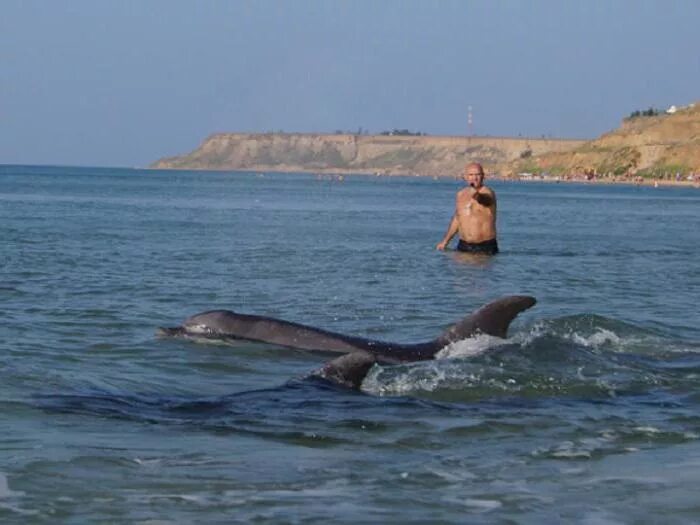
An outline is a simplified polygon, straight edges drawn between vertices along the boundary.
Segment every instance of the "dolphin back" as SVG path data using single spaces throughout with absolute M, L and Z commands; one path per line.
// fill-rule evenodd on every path
M 438 351 L 448 344 L 482 333 L 505 338 L 510 324 L 519 313 L 533 306 L 537 302 L 533 296 L 508 296 L 489 303 L 454 325 L 439 337 L 431 341 L 413 344 L 391 343 L 336 333 L 310 326 L 264 316 L 237 313 L 229 310 L 211 310 L 194 315 L 185 320 L 181 327 L 161 328 L 156 333 L 160 336 L 173 336 L 240 339 L 261 342 L 299 349 L 343 353 L 366 352 L 386 363 L 408 362 L 432 359 Z M 354 385 L 355 381 L 351 377 L 347 380 L 343 379 L 346 370 L 355 370 L 361 363 L 353 360 L 359 355 L 346 361 L 340 360 L 338 364 L 343 366 L 338 369 L 341 379 L 336 383 Z M 330 368 L 326 374 L 333 375 Z
M 439 338 L 443 343 L 450 343 L 465 339 L 477 334 L 482 333 L 506 339 L 509 325 L 518 314 L 536 304 L 536 299 L 531 296 L 507 296 L 487 304 L 451 327 Z

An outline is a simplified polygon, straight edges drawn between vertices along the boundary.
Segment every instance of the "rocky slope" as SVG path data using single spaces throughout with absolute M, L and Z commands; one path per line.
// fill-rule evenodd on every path
M 669 178 L 677 173 L 685 175 L 695 172 L 700 174 L 700 103 L 679 109 L 673 114 L 663 114 L 652 116 L 641 116 L 626 119 L 618 129 L 565 152 L 550 152 L 514 161 L 509 166 L 510 172 L 548 172 L 554 174 L 572 174 L 592 172 L 604 177 L 644 176 Z
M 520 157 L 566 151 L 583 144 L 581 140 L 567 140 L 469 137 L 392 136 L 301 134 L 274 133 L 266 134 L 223 133 L 210 136 L 197 149 L 186 155 L 161 159 L 150 167 L 165 169 L 188 169 L 346 173 L 415 174 L 441 176 L 453 176 L 461 171 L 466 162 L 481 161 L 491 171 Z

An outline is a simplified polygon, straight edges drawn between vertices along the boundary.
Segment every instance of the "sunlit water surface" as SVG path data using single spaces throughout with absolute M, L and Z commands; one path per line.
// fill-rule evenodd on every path
M 218 173 L 0 166 L 0 520 L 4 523 L 104 522 L 413 523 L 685 523 L 699 521 L 700 449 L 700 194 L 699 190 L 527 183 L 493 183 L 498 196 L 500 255 L 486 260 L 435 250 L 450 217 L 458 182 L 450 180 L 239 173 Z M 154 337 L 157 326 L 174 326 L 193 313 L 217 307 L 273 316 L 351 334 L 406 343 L 432 339 L 453 322 L 493 299 L 513 293 L 536 295 L 539 304 L 516 320 L 506 341 L 482 335 L 445 349 L 436 361 L 373 369 L 359 394 L 306 378 L 326 357 L 272 346 L 208 344 Z

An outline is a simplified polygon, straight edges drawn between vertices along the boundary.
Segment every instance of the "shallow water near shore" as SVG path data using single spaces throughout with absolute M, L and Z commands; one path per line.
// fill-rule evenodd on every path
M 696 486 L 700 483 L 700 264 L 700 192 L 694 189 L 493 182 L 498 198 L 500 255 L 488 259 L 435 250 L 450 217 L 459 183 L 453 180 L 281 174 L 0 166 L 0 234 L 3 266 L 0 293 L 0 520 L 5 523 L 105 522 L 226 523 L 388 522 L 393 523 L 686 523 L 700 520 Z M 426 341 L 488 301 L 509 294 L 534 294 L 539 303 L 514 321 L 507 340 L 481 336 L 450 346 L 434 361 L 373 369 L 358 394 L 305 377 L 327 357 L 267 345 L 202 343 L 155 337 L 157 326 L 175 326 L 189 315 L 215 307 L 278 317 L 344 333 L 403 342 Z

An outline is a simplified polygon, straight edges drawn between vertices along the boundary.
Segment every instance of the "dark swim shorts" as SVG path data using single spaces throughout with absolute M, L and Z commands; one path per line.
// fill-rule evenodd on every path
M 470 253 L 494 255 L 499 253 L 497 241 L 495 238 L 490 240 L 478 243 L 472 243 L 466 242 L 460 239 L 457 247 L 457 251 Z

